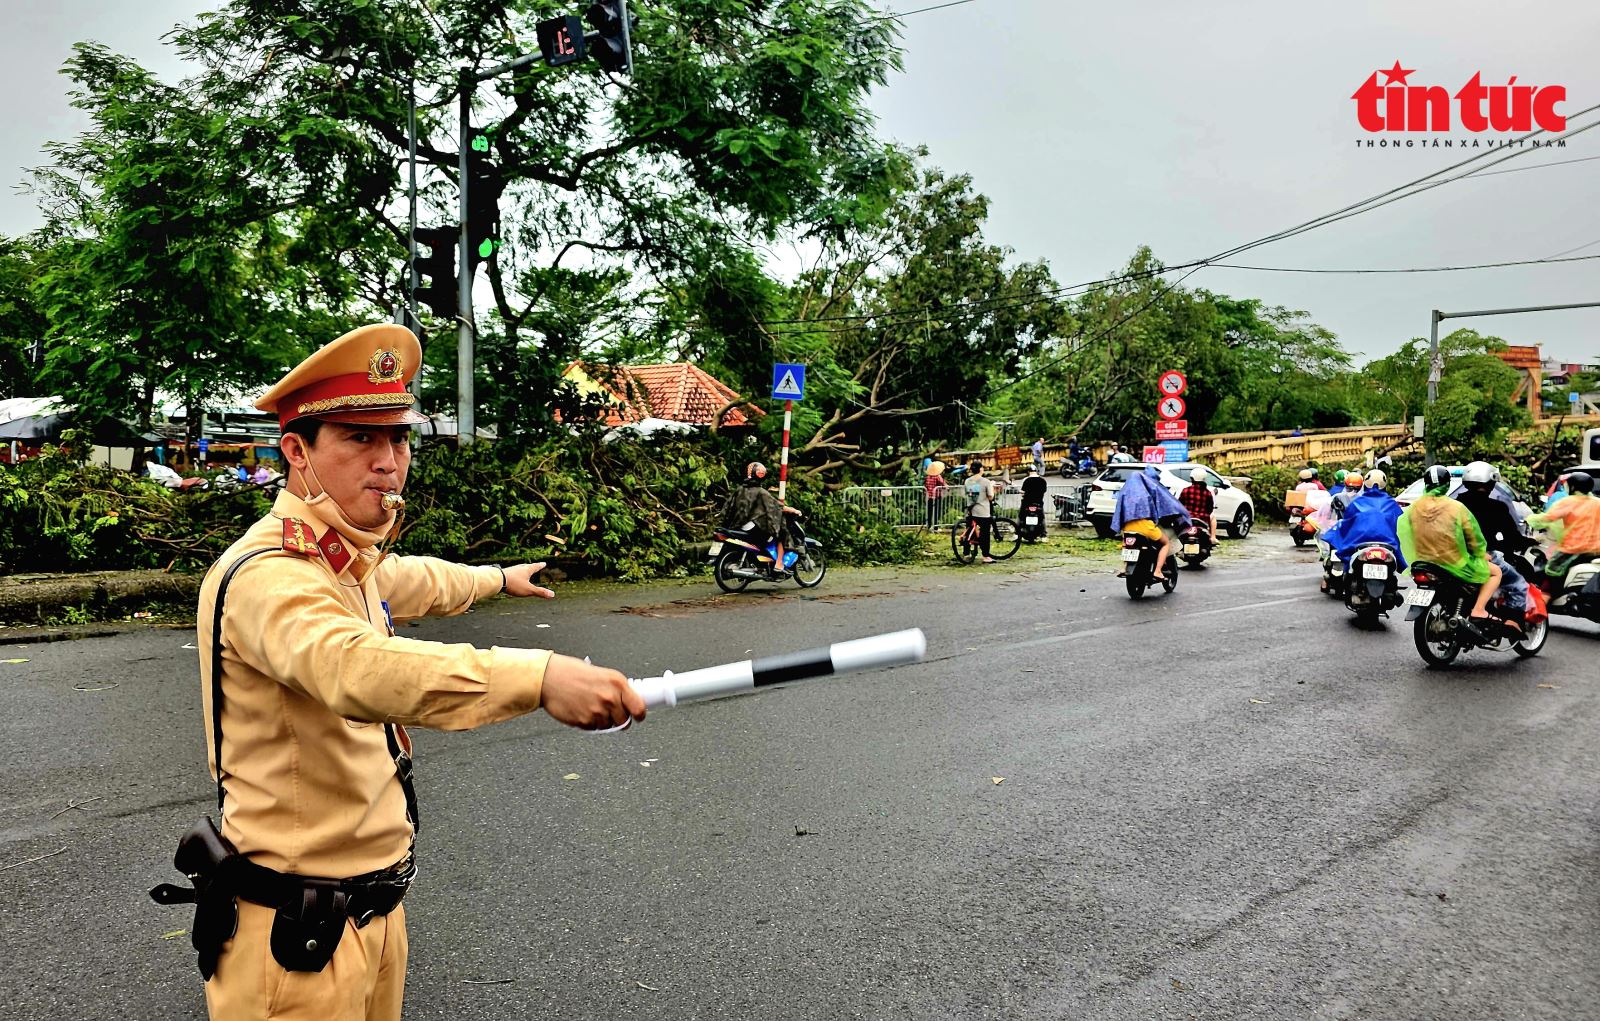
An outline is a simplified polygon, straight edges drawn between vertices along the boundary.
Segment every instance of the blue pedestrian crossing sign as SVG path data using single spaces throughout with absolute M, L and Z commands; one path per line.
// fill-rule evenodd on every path
M 773 373 L 772 398 L 776 400 L 802 400 L 804 396 L 806 365 L 794 363 L 775 363 Z

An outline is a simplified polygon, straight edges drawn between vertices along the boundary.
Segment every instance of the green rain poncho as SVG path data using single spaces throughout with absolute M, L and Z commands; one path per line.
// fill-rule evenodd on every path
M 1486 542 L 1475 518 L 1465 506 L 1437 491 L 1431 490 L 1413 504 L 1399 519 L 1397 530 L 1403 556 L 1414 566 L 1419 560 L 1434 563 L 1467 584 L 1482 585 L 1490 576 Z

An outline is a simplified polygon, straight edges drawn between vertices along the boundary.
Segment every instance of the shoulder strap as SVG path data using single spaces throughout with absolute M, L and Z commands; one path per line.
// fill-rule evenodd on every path
M 222 630 L 225 596 L 231 580 L 244 563 L 258 555 L 273 551 L 270 547 L 249 552 L 236 559 L 225 572 L 220 582 L 214 605 L 212 647 L 211 707 L 213 740 L 216 774 L 218 811 L 222 812 L 224 796 L 222 762 L 222 725 L 221 706 L 223 694 L 222 683 Z

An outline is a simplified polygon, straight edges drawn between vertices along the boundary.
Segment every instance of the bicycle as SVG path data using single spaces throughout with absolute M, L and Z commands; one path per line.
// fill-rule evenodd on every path
M 990 557 L 997 561 L 1009 559 L 1019 550 L 1022 542 L 1021 533 L 1016 520 L 1009 517 L 995 516 L 990 519 L 991 525 Z M 951 527 L 951 539 L 953 552 L 958 562 L 971 563 L 977 560 L 981 553 L 978 527 L 974 518 L 969 517 Z

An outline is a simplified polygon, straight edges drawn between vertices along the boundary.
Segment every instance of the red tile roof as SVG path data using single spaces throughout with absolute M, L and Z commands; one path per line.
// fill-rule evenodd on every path
M 710 425 L 713 414 L 739 397 L 736 391 L 691 363 L 626 366 L 593 366 L 573 361 L 562 374 L 568 378 L 576 373 L 611 392 L 621 406 L 608 409 L 605 424 L 614 426 L 655 418 L 698 425 Z M 721 427 L 731 427 L 751 424 L 753 417 L 765 414 L 751 404 L 735 405 L 723 414 Z

